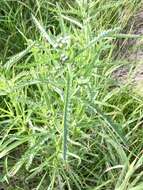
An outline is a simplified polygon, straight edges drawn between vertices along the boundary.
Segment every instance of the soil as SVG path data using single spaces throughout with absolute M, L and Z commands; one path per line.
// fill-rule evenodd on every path
M 122 42 L 123 49 L 123 53 L 121 51 L 120 58 L 122 57 L 122 59 L 126 59 L 126 62 L 127 60 L 129 64 L 125 66 L 123 66 L 119 68 L 113 72 L 113 78 L 121 82 L 121 83 L 125 83 L 125 81 L 128 77 L 131 65 L 133 66 L 134 64 L 134 69 L 132 73 L 131 79 L 132 83 L 136 86 L 138 86 L 138 84 L 143 84 L 143 39 L 140 38 L 136 39 L 132 39 Z M 140 35 L 143 36 L 143 9 L 136 14 L 132 20 L 133 20 L 133 25 L 131 22 L 130 26 L 130 28 L 132 24 L 132 34 Z M 123 56 L 121 55 L 123 54 Z

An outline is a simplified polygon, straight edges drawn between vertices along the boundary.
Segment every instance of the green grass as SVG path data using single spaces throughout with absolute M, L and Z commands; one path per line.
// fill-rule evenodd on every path
M 126 84 L 122 85 L 113 79 L 112 72 L 121 65 L 130 64 L 125 60 L 115 60 L 115 53 L 117 49 L 115 41 L 121 38 L 125 39 L 139 37 L 122 34 L 122 31 L 126 29 L 129 20 L 133 15 L 142 1 L 133 0 L 107 1 L 106 0 L 96 1 L 89 0 L 85 1 L 80 0 L 74 1 L 53 1 L 36 0 L 33 5 L 31 0 L 25 2 L 19 1 L 13 1 L 2 0 L 0 10 L 0 27 L 2 50 L 1 52 L 0 85 L 0 180 L 1 186 L 9 190 L 28 190 L 32 189 L 41 190 L 105 190 L 141 190 L 143 185 L 143 179 L 142 164 L 143 160 L 142 153 L 142 137 L 143 133 L 142 126 L 142 121 L 143 99 L 134 92 L 129 80 Z

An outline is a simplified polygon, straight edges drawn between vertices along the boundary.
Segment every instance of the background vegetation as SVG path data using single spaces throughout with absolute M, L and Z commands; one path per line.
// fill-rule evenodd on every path
M 140 6 L 141 1 L 137 0 L 82 0 L 68 1 L 28 0 L 24 1 L 12 0 L 0 0 L 0 42 L 1 46 L 0 57 L 1 62 L 0 73 L 0 177 L 1 188 L 11 190 L 19 189 L 28 190 L 34 189 L 39 190 L 84 190 L 101 190 L 105 189 L 126 190 L 139 190 L 143 189 L 142 154 L 142 137 L 143 133 L 142 124 L 142 116 L 143 104 L 142 97 L 138 96 L 133 90 L 130 84 L 130 75 L 125 84 L 121 84 L 120 80 L 116 81 L 113 77 L 113 73 L 119 66 L 132 64 L 123 59 L 118 59 L 117 55 L 119 52 L 118 39 L 127 40 L 130 36 L 121 34 L 127 32 L 129 21 Z

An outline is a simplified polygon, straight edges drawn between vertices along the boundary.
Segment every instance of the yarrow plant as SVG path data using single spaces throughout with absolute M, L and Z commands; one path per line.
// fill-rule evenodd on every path
M 70 36 L 66 35 L 68 36 L 64 35 L 66 36 L 61 37 L 63 36 L 57 37 L 55 45 L 55 48 L 68 49 L 70 45 L 70 40 L 71 40 Z
M 55 44 L 55 49 L 60 50 L 60 55 L 61 53 L 60 57 L 60 61 L 63 63 L 67 61 L 69 57 L 68 55 L 68 51 L 70 47 L 71 43 L 71 39 L 69 35 L 64 35 L 66 36 L 61 37 L 63 36 L 57 37 Z
M 142 100 L 132 92 L 128 85 L 121 86 L 113 79 L 112 74 L 115 69 L 120 65 L 127 64 L 124 60 L 114 60 L 117 47 L 115 42 L 120 38 L 127 40 L 127 35 L 120 34 L 121 30 L 126 28 L 127 19 L 125 9 L 132 14 L 138 1 L 127 1 L 123 0 L 117 1 L 108 1 L 104 0 L 98 1 L 91 0 L 89 1 L 68 1 L 60 0 L 55 3 L 55 1 L 36 0 L 34 4 L 29 1 L 2 1 L 0 8 L 3 7 L 2 15 L 3 14 L 1 25 L 9 24 L 1 29 L 3 33 L 7 27 L 13 31 L 16 27 L 11 23 L 17 23 L 18 15 L 23 18 L 17 27 L 22 26 L 17 30 L 26 42 L 23 46 L 23 49 L 27 43 L 27 48 L 14 56 L 9 58 L 7 62 L 2 62 L 0 72 L 0 160 L 0 187 L 10 190 L 27 190 L 31 189 L 42 190 L 104 190 L 114 189 L 117 190 L 132 190 L 141 189 L 142 185 L 142 172 L 140 172 L 142 167 L 142 126 Z M 14 44 L 10 36 L 7 40 L 8 45 L 10 40 L 15 46 L 17 43 L 15 39 Z M 33 35 L 28 35 L 26 31 L 31 31 Z M 5 49 L 5 55 L 7 55 L 7 46 Z M 34 13 L 29 18 L 30 12 Z M 8 14 L 7 18 L 4 14 Z

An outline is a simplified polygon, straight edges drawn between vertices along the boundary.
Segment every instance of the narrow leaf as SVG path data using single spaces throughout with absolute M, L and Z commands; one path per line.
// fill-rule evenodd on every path
M 68 115 L 70 100 L 70 83 L 71 81 L 70 76 L 68 73 L 67 80 L 67 84 L 65 97 L 65 101 L 64 114 L 64 118 L 63 122 L 64 126 L 63 143 L 63 159 L 66 160 L 67 158 L 67 143 L 68 139 L 67 141 L 68 137 L 68 119 L 69 113 Z
M 4 66 L 6 69 L 7 70 L 8 70 L 16 63 L 24 57 L 29 51 L 33 46 L 35 43 L 34 42 L 24 50 L 21 52 L 17 54 L 11 58 L 10 59 L 10 60 L 6 62 Z
M 51 44 L 53 48 L 54 46 L 55 48 L 53 40 L 51 38 L 47 33 L 45 29 L 41 24 L 32 13 L 32 18 L 36 26 L 39 30 L 42 37 L 48 42 L 49 42 L 50 46 Z

